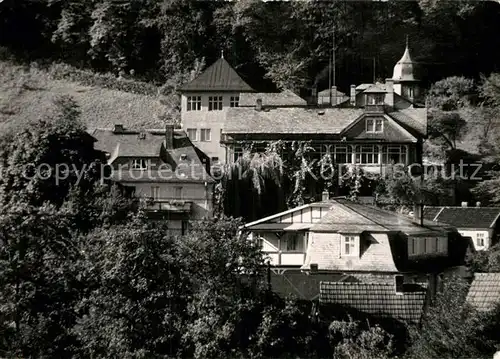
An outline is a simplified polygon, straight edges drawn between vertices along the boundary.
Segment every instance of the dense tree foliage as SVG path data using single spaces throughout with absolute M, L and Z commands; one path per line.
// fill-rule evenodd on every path
M 480 73 L 488 74 L 497 69 L 500 53 L 491 34 L 499 31 L 500 6 L 494 2 L 457 1 L 453 2 L 420 1 L 406 2 L 391 1 L 385 2 L 264 2 L 252 0 L 233 2 L 217 2 L 181 0 L 143 0 L 119 2 L 108 0 L 81 2 L 53 0 L 26 2 L 4 0 L 0 5 L 0 45 L 33 59 L 42 57 L 65 61 L 99 70 L 128 73 L 153 80 L 164 81 L 193 68 L 196 61 L 206 58 L 208 64 L 220 56 L 221 49 L 225 51 L 225 56 L 245 75 L 261 74 L 273 80 L 278 87 L 295 89 L 317 83 L 323 87 L 328 85 L 327 69 L 332 47 L 336 49 L 336 83 L 346 89 L 350 83 L 360 83 L 377 78 L 389 77 L 393 66 L 402 53 L 406 34 L 410 35 L 414 58 L 426 66 L 427 71 L 422 76 L 430 82 L 459 73 L 478 78 Z

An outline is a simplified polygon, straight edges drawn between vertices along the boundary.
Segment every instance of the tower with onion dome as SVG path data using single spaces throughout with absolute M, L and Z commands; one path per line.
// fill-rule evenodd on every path
M 413 102 L 420 97 L 420 82 L 415 73 L 416 63 L 411 59 L 408 41 L 408 35 L 406 41 L 406 47 L 403 56 L 396 64 L 393 71 L 394 91 L 401 96 Z

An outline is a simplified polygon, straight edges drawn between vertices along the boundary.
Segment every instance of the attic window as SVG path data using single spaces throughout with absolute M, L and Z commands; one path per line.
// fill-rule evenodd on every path
M 180 159 L 182 161 L 188 160 L 186 159 L 188 158 L 187 154 L 181 154 Z
M 341 235 L 341 257 L 346 257 L 359 256 L 359 236 L 353 235 Z
M 148 161 L 144 159 L 134 159 L 132 162 L 132 166 L 131 164 L 132 169 L 137 170 L 146 170 L 148 167 Z
M 366 103 L 368 105 L 383 105 L 384 103 L 384 94 L 367 94 Z
M 366 132 L 369 133 L 379 133 L 383 132 L 383 119 L 377 119 L 370 118 L 366 119 Z

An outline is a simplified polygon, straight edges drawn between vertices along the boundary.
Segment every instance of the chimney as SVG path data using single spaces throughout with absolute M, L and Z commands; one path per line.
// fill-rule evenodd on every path
M 388 78 L 387 80 L 386 78 L 386 88 L 385 103 L 388 107 L 393 108 L 394 106 L 394 81 L 392 78 Z
M 354 84 L 350 86 L 350 105 L 352 106 L 356 106 L 356 84 L 355 86 Z
M 479 201 L 476 202 L 476 207 L 481 207 L 481 202 Z
M 466 208 L 464 207 L 468 207 L 468 203 L 466 202 L 461 202 L 461 207 Z
M 174 124 L 166 124 L 165 129 L 165 145 L 166 149 L 173 149 L 174 147 L 173 141 L 174 139 Z
M 257 111 L 261 111 L 262 109 L 262 99 L 260 98 L 259 97 L 256 101 L 255 110 Z
M 329 192 L 325 190 L 325 191 L 322 192 L 322 201 L 328 201 L 330 199 Z
M 331 93 L 330 91 L 331 96 L 330 101 L 331 106 L 333 106 L 337 105 L 337 88 L 336 86 L 332 86 L 331 89 Z
M 403 295 L 404 293 L 404 276 L 402 275 L 395 275 L 394 278 L 394 286 L 395 294 L 398 295 Z
M 311 105 L 316 106 L 318 103 L 317 91 L 317 87 L 318 86 L 314 85 L 311 90 Z
M 121 133 L 125 132 L 124 126 L 121 124 L 115 124 L 114 127 L 113 132 L 116 133 Z
M 423 226 L 423 205 L 421 204 L 416 203 L 413 207 L 413 211 L 414 221 L 418 223 L 419 223 L 420 226 Z

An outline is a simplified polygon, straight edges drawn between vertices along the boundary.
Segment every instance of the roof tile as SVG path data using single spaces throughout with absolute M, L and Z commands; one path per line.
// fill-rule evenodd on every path
M 494 221 L 500 214 L 500 207 L 425 207 L 424 210 L 424 218 L 428 219 L 434 215 L 436 221 L 449 224 L 458 228 L 490 228 Z M 442 208 L 442 210 L 439 214 L 435 211 Z
M 251 107 L 255 106 L 257 99 L 261 99 L 263 106 L 281 107 L 292 106 L 306 106 L 307 102 L 299 96 L 289 90 L 285 90 L 278 93 L 240 93 L 239 106 L 242 107 Z
M 367 283 L 345 282 L 320 282 L 320 303 L 325 304 L 333 304 L 381 317 L 388 317 L 410 323 L 418 323 L 421 318 L 427 294 L 427 289 L 422 285 L 411 285 L 411 291 L 407 291 L 400 295 L 395 293 L 393 284 L 385 283 Z
M 500 304 L 500 273 L 475 273 L 474 278 L 469 290 L 467 297 L 467 302 L 478 310 L 485 311 L 493 310 L 496 305 Z

